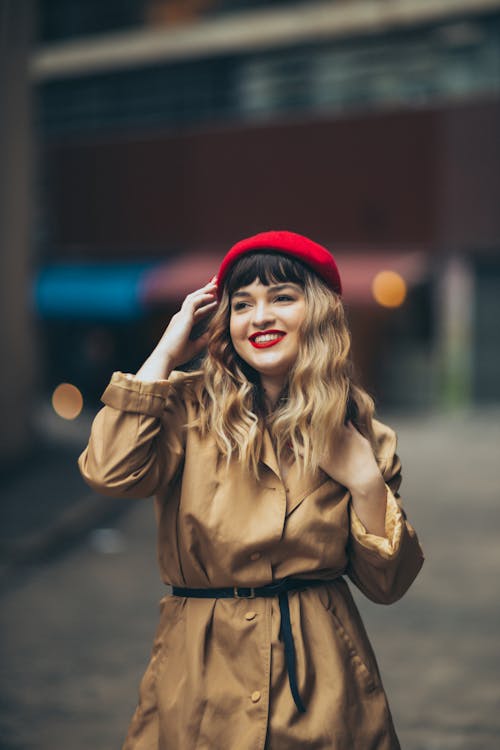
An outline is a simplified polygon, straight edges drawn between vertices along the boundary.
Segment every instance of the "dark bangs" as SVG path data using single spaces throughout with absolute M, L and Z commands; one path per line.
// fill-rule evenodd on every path
M 283 254 L 270 250 L 247 253 L 237 260 L 229 272 L 226 281 L 226 287 L 230 297 L 237 290 L 252 283 L 258 278 L 263 285 L 268 286 L 272 284 L 290 282 L 298 284 L 303 288 L 305 283 L 305 278 L 309 271 L 307 267 L 300 261 Z

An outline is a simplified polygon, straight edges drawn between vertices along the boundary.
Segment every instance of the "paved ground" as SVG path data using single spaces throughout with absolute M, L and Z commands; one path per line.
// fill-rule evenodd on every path
M 408 514 L 418 531 L 427 559 L 418 580 L 402 601 L 389 607 L 375 605 L 356 596 L 377 654 L 403 750 L 497 750 L 500 746 L 500 598 L 499 594 L 500 550 L 498 539 L 500 512 L 500 412 L 465 413 L 452 417 L 384 417 L 397 428 L 405 473 L 402 492 Z M 49 545 L 45 561 L 10 567 L 0 597 L 0 750 L 109 750 L 119 748 L 136 700 L 139 679 L 147 661 L 157 618 L 157 601 L 164 593 L 156 572 L 154 518 L 149 500 L 129 505 L 127 511 L 114 519 L 112 528 L 88 531 L 90 514 L 83 514 L 80 538 L 72 525 L 72 544 Z M 69 456 L 62 451 L 60 468 L 49 466 L 49 474 L 68 471 Z M 87 496 L 73 499 L 80 506 L 95 502 Z M 96 515 L 93 522 L 102 524 L 105 516 Z

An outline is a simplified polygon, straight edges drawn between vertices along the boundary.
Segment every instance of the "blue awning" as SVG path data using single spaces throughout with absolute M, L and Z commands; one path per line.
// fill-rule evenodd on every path
M 141 292 L 141 285 L 144 275 L 160 265 L 160 262 L 132 262 L 119 264 L 115 263 L 55 264 L 42 268 L 34 280 L 33 287 L 33 302 L 36 313 L 42 318 L 61 319 L 133 320 L 144 316 L 147 306 Z

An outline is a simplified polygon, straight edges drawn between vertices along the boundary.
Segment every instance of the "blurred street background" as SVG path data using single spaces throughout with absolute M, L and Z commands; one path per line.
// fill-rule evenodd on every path
M 75 464 L 112 371 L 136 372 L 187 293 L 210 280 L 231 243 L 260 230 L 288 229 L 308 235 L 333 250 L 343 279 L 355 361 L 364 386 L 375 396 L 379 418 L 396 428 L 404 470 L 403 501 L 427 555 L 422 573 L 402 601 L 386 609 L 356 596 L 378 657 L 403 750 L 496 750 L 500 745 L 500 546 L 500 103 L 500 0 L 22 0 L 0 0 L 0 552 L 0 750 L 119 749 L 131 716 L 156 625 L 158 599 L 164 594 L 156 570 L 154 515 L 150 501 L 131 503 L 97 497 L 84 485 Z

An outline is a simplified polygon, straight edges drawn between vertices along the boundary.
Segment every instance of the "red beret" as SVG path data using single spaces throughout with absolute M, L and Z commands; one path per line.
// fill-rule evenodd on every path
M 233 245 L 224 258 L 217 274 L 218 294 L 220 299 L 225 280 L 230 269 L 233 265 L 242 255 L 254 251 L 272 250 L 298 259 L 308 266 L 320 276 L 332 290 L 341 295 L 342 289 L 339 272 L 334 258 L 326 248 L 304 236 L 290 231 L 267 231 L 242 240 Z

